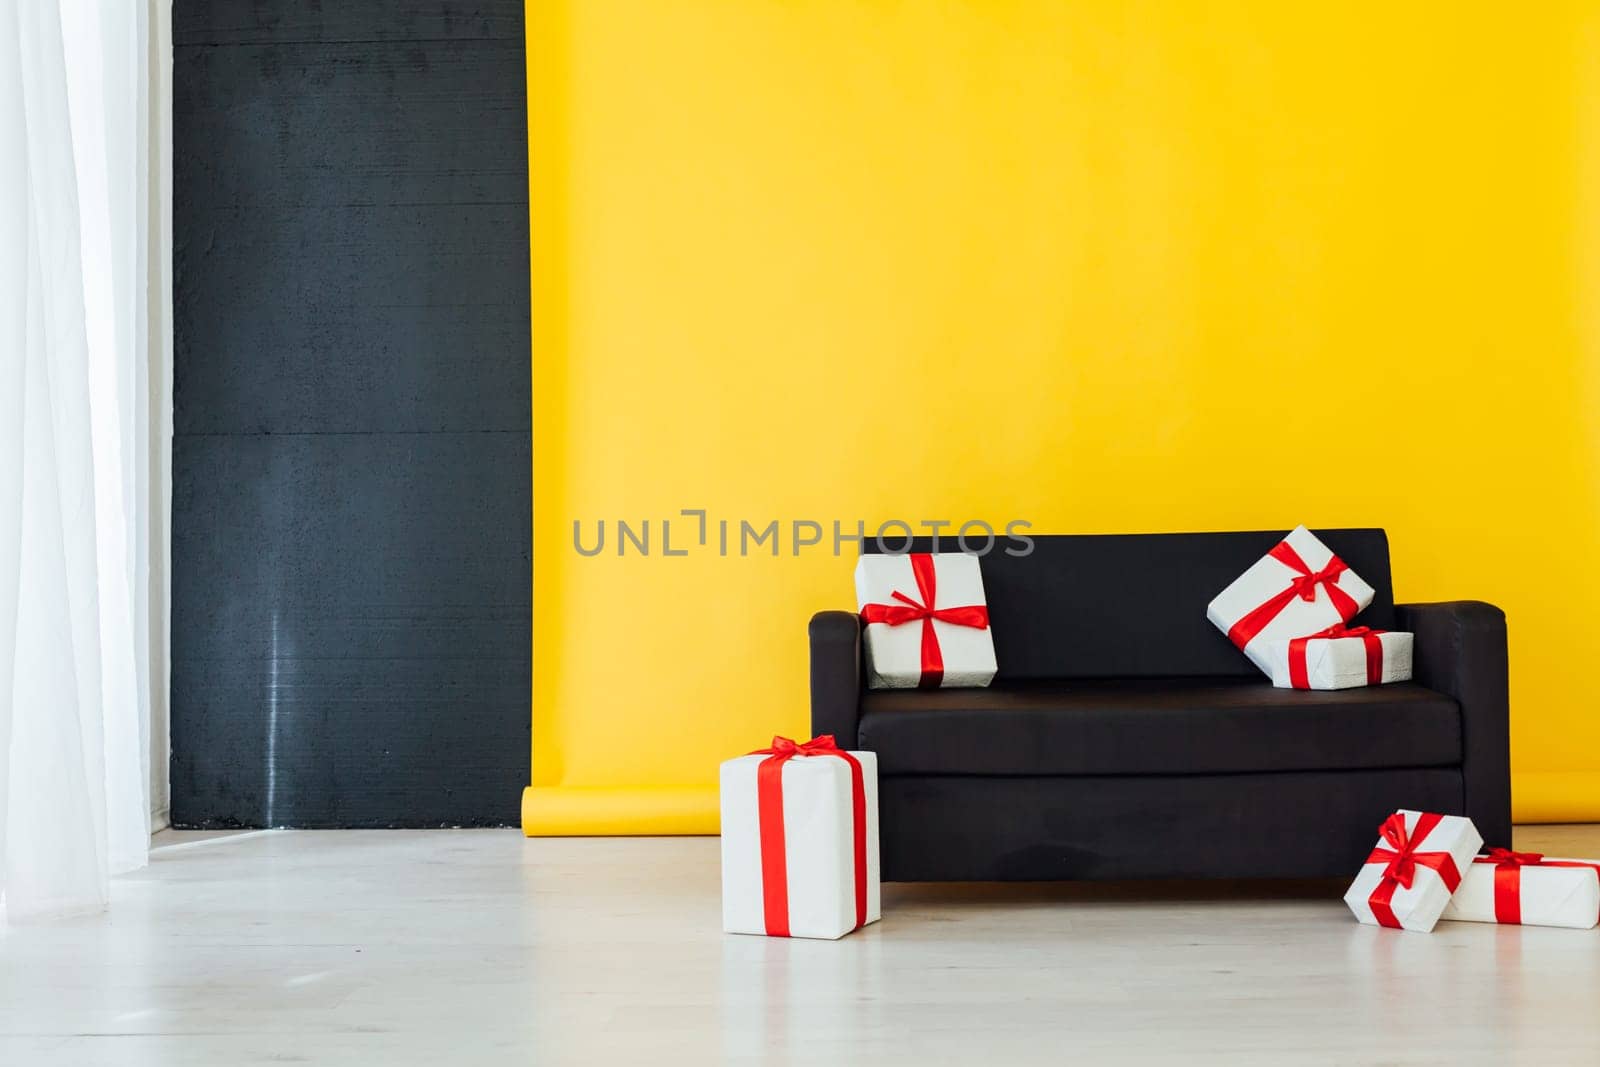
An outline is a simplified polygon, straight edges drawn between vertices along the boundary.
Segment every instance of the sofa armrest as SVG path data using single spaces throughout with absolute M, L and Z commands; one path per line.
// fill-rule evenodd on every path
M 861 686 L 860 622 L 856 613 L 843 611 L 822 611 L 813 616 L 809 626 L 810 654 L 811 724 L 812 737 L 832 734 L 841 748 L 855 748 L 858 743 L 859 701 Z
M 1511 847 L 1511 811 L 1507 637 L 1504 612 L 1492 605 L 1474 600 L 1440 603 L 1396 605 L 1399 628 L 1414 633 L 1414 678 L 1418 683 L 1454 698 L 1461 707 L 1465 807 L 1488 845 Z

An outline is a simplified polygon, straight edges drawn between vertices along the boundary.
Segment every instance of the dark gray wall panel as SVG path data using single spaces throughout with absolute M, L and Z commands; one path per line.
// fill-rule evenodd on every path
M 529 607 L 526 497 L 505 491 L 507 476 L 529 468 L 527 434 L 221 435 L 187 438 L 175 459 L 175 509 L 173 613 L 184 622 L 174 630 L 174 812 L 182 824 L 336 826 L 505 823 L 513 819 L 516 796 L 527 774 Z
M 174 378 L 174 425 L 177 433 L 513 430 L 530 425 L 527 204 L 475 204 L 211 208 L 180 199 L 178 217 L 207 218 L 215 230 L 201 234 L 175 220 L 177 274 L 176 334 L 195 346 L 178 358 Z
M 500 41 L 266 45 L 181 49 L 184 77 L 174 81 L 174 108 L 185 115 L 184 141 L 206 151 L 191 153 L 183 169 L 181 196 L 206 203 L 259 206 L 527 202 L 527 161 L 507 149 L 525 146 L 524 92 L 511 93 L 525 78 L 524 46 L 520 39 Z
M 374 826 L 514 824 L 528 764 L 530 542 L 527 176 L 521 3 L 355 0 L 323 5 L 266 0 L 175 4 L 174 127 L 175 411 L 173 533 L 173 821 L 182 826 Z
M 495 39 L 521 41 L 523 33 L 523 0 L 281 0 L 176 0 L 172 14 L 175 45 L 209 45 L 257 42 L 288 43 L 303 41 L 421 41 Z

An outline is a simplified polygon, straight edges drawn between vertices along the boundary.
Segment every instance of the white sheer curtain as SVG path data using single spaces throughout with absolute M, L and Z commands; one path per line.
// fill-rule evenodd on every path
M 144 864 L 150 835 L 148 696 L 136 658 L 148 635 L 148 621 L 135 617 L 148 569 L 138 555 L 151 519 L 145 448 L 148 443 L 148 261 L 149 10 L 134 0 L 0 0 L 0 310 L 0 905 L 10 921 L 104 908 L 110 875 Z

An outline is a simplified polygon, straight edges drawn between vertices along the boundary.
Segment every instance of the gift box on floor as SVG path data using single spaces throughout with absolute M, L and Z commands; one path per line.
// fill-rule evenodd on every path
M 1207 611 L 1208 618 L 1267 675 L 1272 673 L 1268 649 L 1272 641 L 1311 634 L 1348 621 L 1371 602 L 1375 590 L 1351 570 L 1303 525 L 1295 529 L 1212 600 Z
M 1600 861 L 1552 858 L 1494 847 L 1486 856 L 1476 857 L 1463 874 L 1462 881 L 1442 915 L 1443 920 L 1481 922 L 1591 929 L 1600 923 Z
M 978 557 L 962 553 L 914 553 L 902 555 L 861 555 L 855 571 L 856 592 L 863 623 L 868 687 L 875 688 L 987 687 L 997 667 Z
M 768 749 L 722 763 L 720 775 L 723 929 L 729 933 L 836 939 L 880 918 L 877 771 L 875 752 L 839 750 L 830 735 L 800 744 L 779 736 Z
M 1380 827 L 1380 839 L 1343 898 L 1360 922 L 1422 932 L 1431 931 L 1462 880 L 1462 873 L 1482 845 L 1482 838 L 1469 818 L 1402 810 L 1392 814 Z
M 1308 636 L 1274 640 L 1268 646 L 1272 685 L 1282 688 L 1333 690 L 1409 680 L 1412 676 L 1413 635 L 1409 632 L 1377 630 L 1338 624 Z

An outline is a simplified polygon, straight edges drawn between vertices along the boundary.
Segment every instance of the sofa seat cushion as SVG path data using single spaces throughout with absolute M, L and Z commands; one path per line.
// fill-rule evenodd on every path
M 1054 682 L 999 682 L 986 689 L 876 690 L 863 692 L 858 747 L 877 752 L 880 774 L 1077 775 L 1237 773 L 1458 765 L 1461 760 L 1461 725 L 1458 705 L 1446 696 L 1410 682 L 1335 691 L 1278 690 L 1266 682 L 1207 679 L 1098 679 Z

